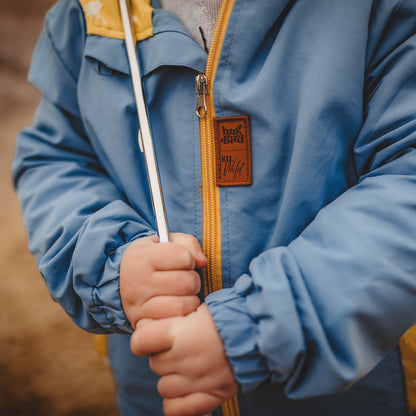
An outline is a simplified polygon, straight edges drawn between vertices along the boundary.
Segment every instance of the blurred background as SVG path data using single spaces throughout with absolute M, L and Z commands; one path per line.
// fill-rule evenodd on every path
M 0 6 L 0 232 L 0 415 L 9 416 L 29 415 L 34 416 L 75 416 L 116 415 L 113 380 L 105 360 L 96 353 L 93 346 L 93 336 L 77 328 L 59 307 L 52 301 L 27 248 L 26 236 L 21 222 L 19 206 L 12 185 L 10 171 L 16 136 L 23 127 L 30 125 L 39 95 L 36 89 L 27 83 L 26 79 L 32 53 L 43 24 L 44 15 L 54 2 L 53 0 L 1 0 Z

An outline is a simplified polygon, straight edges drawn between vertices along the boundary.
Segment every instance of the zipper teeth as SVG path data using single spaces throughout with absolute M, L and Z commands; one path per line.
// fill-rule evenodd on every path
M 221 34 L 225 17 L 226 11 L 228 6 L 229 0 L 223 0 L 221 3 L 217 18 L 216 24 L 215 26 L 211 44 L 210 51 L 208 55 L 206 69 L 206 75 L 209 81 L 214 69 L 214 59 L 217 55 L 217 53 L 219 38 Z
M 203 155 L 203 175 L 202 180 L 203 188 L 204 208 L 206 209 L 204 221 L 204 250 L 209 260 L 204 277 L 207 293 L 222 289 L 221 272 L 221 259 L 217 255 L 217 232 L 220 232 L 217 217 L 217 210 L 219 202 L 219 196 L 216 187 L 215 162 L 215 150 L 214 145 L 212 120 L 215 114 L 212 95 L 212 83 L 214 75 L 214 64 L 219 53 L 218 48 L 219 39 L 222 32 L 225 15 L 229 1 L 223 0 L 220 7 L 214 32 L 209 54 L 208 55 L 205 75 L 207 79 L 209 88 L 207 112 L 206 116 L 201 120 L 201 124 Z
M 214 156 L 211 136 L 212 138 L 211 114 L 211 110 L 208 106 L 207 116 L 201 122 L 203 126 L 202 130 L 203 156 L 203 166 L 205 166 L 202 179 L 204 204 L 205 211 L 204 220 L 204 250 L 209 260 L 205 270 L 205 286 L 208 293 L 221 289 L 222 285 L 219 281 L 217 270 L 218 264 L 216 252 L 217 250 L 216 231 L 218 227 L 216 215 L 217 202 L 215 185 Z
M 208 264 L 204 269 L 204 281 L 206 294 L 222 289 L 221 255 L 217 252 L 221 244 L 221 234 L 219 212 L 219 190 L 216 186 L 215 157 L 215 145 L 213 133 L 213 118 L 215 115 L 215 111 L 212 94 L 212 84 L 215 74 L 215 65 L 218 61 L 220 51 L 218 47 L 219 41 L 222 33 L 225 17 L 227 12 L 234 2 L 233 0 L 223 0 L 220 7 L 214 32 L 209 54 L 208 55 L 205 75 L 207 79 L 209 91 L 207 97 L 208 103 L 206 116 L 200 119 L 202 172 L 203 211 L 203 243 L 204 251 L 208 259 Z M 221 405 L 222 414 L 225 416 L 240 416 L 237 398 L 234 397 Z
M 221 405 L 221 409 L 224 416 L 239 416 L 239 410 L 237 398 L 235 395 L 234 397 L 228 400 Z

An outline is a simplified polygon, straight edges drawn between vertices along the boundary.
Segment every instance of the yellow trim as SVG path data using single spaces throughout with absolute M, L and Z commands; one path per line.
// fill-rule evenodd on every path
M 413 415 L 416 411 L 416 324 L 401 338 L 399 344 L 401 352 L 403 367 L 404 371 L 407 394 L 408 414 Z
M 97 353 L 101 356 L 107 358 L 108 356 L 108 335 L 107 335 L 98 334 L 94 335 L 94 346 Z
M 221 409 L 224 416 L 239 416 L 239 409 L 238 404 L 237 397 L 233 397 L 221 405 Z
M 118 1 L 114 0 L 79 0 L 83 8 L 87 29 L 87 34 L 119 39 L 124 39 L 124 34 Z M 152 17 L 153 9 L 150 4 L 150 0 L 131 0 L 133 18 L 137 42 L 153 36 L 153 28 Z
M 203 204 L 203 249 L 209 261 L 204 273 L 204 279 L 207 294 L 222 288 L 221 247 L 221 229 L 220 206 L 220 196 L 219 189 L 216 185 L 215 158 L 215 144 L 213 130 L 213 119 L 215 116 L 215 110 L 212 97 L 212 91 L 206 96 L 207 104 L 207 113 L 205 117 L 200 119 L 201 143 L 201 160 L 202 182 Z M 223 0 L 218 14 L 216 26 L 207 62 L 206 71 L 206 76 L 211 90 L 214 79 L 228 20 L 232 11 L 234 0 Z
M 204 276 L 205 290 L 206 294 L 222 289 L 221 233 L 220 200 L 220 194 L 219 189 L 216 185 L 215 158 L 215 144 L 213 131 L 213 119 L 215 116 L 215 110 L 212 95 L 212 85 L 215 75 L 227 26 L 231 13 L 234 4 L 234 0 L 223 0 L 218 15 L 215 30 L 208 57 L 205 76 L 206 75 L 210 89 L 209 93 L 206 97 L 207 103 L 207 115 L 200 120 L 201 143 L 201 163 L 203 206 L 203 249 L 208 259 L 208 264 L 204 271 Z M 224 416 L 239 416 L 239 411 L 237 398 L 235 397 L 220 405 Z

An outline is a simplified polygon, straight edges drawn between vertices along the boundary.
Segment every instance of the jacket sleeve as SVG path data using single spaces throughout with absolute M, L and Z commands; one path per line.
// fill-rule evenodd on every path
M 369 372 L 398 341 L 400 337 L 416 320 L 416 34 L 416 11 L 413 2 L 402 0 L 383 25 L 378 21 L 370 28 L 364 100 L 365 110 L 364 121 L 354 149 L 356 166 L 359 178 L 357 184 L 321 210 L 305 230 L 287 246 L 269 250 L 251 261 L 248 274 L 241 276 L 233 287 L 209 295 L 206 300 L 225 345 L 227 354 L 244 393 L 251 390 L 266 380 L 284 384 L 286 394 L 293 399 L 332 393 L 346 387 Z
M 65 0 L 57 4 L 49 13 L 33 59 L 29 78 L 42 92 L 42 98 L 37 110 L 33 126 L 23 131 L 18 138 L 13 170 L 14 180 L 21 203 L 31 251 L 35 254 L 39 269 L 48 286 L 52 297 L 60 303 L 77 325 L 95 333 L 115 332 L 126 333 L 132 330 L 123 311 L 119 294 L 119 264 L 126 247 L 131 240 L 154 233 L 149 225 L 128 204 L 123 194 L 102 167 L 93 150 L 83 127 L 76 99 L 77 81 L 85 37 L 84 21 L 78 2 Z

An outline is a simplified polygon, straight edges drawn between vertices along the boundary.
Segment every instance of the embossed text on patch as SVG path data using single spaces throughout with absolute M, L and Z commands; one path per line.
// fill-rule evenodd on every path
M 249 120 L 248 116 L 231 117 L 214 118 L 214 129 L 216 153 L 216 182 L 217 186 L 227 186 L 252 185 L 252 167 L 250 131 Z

